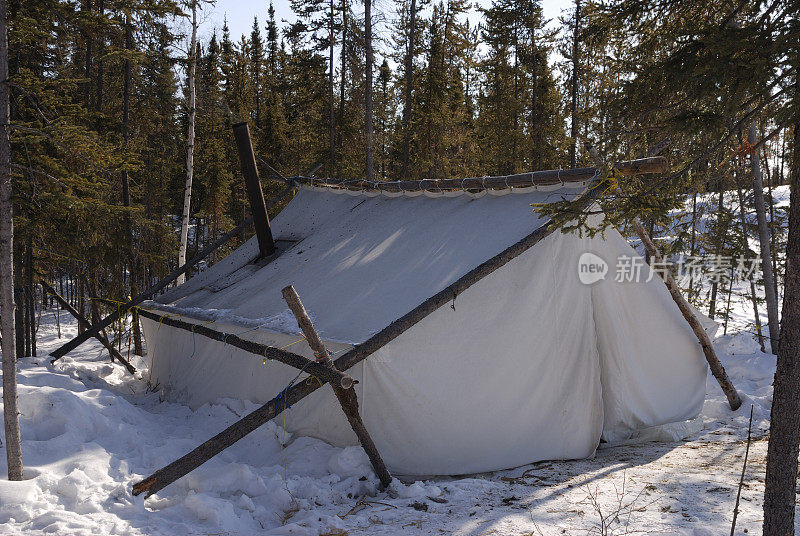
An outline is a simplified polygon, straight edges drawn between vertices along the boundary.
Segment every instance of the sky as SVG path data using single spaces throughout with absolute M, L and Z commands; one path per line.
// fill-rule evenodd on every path
M 253 23 L 253 17 L 257 15 L 264 36 L 264 26 L 267 19 L 267 11 L 270 0 L 217 0 L 216 5 L 208 5 L 201 17 L 202 23 L 200 34 L 204 40 L 210 35 L 214 28 L 220 29 L 226 16 L 233 41 L 238 41 L 243 32 L 249 36 Z M 542 4 L 545 17 L 551 19 L 558 17 L 563 9 L 567 9 L 573 4 L 572 0 L 543 0 Z M 295 20 L 289 0 L 273 0 L 277 21 L 286 20 L 290 22 Z M 373 0 L 373 13 L 393 13 L 395 3 L 391 0 Z M 477 23 L 480 18 L 478 12 L 473 12 L 470 17 L 473 22 Z M 477 0 L 476 4 L 488 6 L 492 0 Z M 380 26 L 386 24 L 378 23 L 378 32 L 382 31 Z

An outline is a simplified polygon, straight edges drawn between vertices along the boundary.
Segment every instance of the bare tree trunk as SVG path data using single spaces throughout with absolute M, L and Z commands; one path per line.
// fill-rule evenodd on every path
M 749 260 L 751 259 L 748 236 L 746 215 L 745 198 L 737 172 L 737 188 L 740 211 L 740 218 L 742 230 L 742 248 L 745 259 Z M 750 280 L 751 302 L 753 307 L 756 332 L 761 351 L 765 351 L 764 337 L 762 331 L 762 326 L 758 306 L 755 282 L 751 276 Z
M 410 128 L 412 99 L 413 67 L 413 62 L 415 47 L 416 21 L 416 0 L 411 0 L 409 15 L 409 27 L 408 48 L 405 60 L 405 90 L 404 105 L 402 117 L 403 136 L 402 155 L 402 168 L 401 175 L 404 180 L 408 178 L 410 159 L 410 139 L 411 135 Z
M 130 92 L 132 73 L 132 62 L 129 56 L 125 61 L 123 96 L 123 146 L 126 157 L 128 152 L 130 115 Z M 138 272 L 133 252 L 134 244 L 134 233 L 130 214 L 126 212 L 125 219 L 129 238 L 128 253 L 129 260 L 130 296 L 135 296 L 139 293 L 136 283 Z M 137 310 L 133 309 L 132 314 L 132 329 L 134 341 L 134 353 L 142 356 L 142 338 L 139 326 Z M 126 168 L 122 175 L 123 206 L 127 207 L 131 206 L 130 186 L 128 173 Z M 129 52 L 133 49 L 131 24 L 129 18 L 125 20 L 125 47 Z
M 14 288 L 15 304 L 15 317 L 16 354 L 17 358 L 25 356 L 24 308 L 24 292 L 18 287 Z
M 87 29 L 88 23 L 84 23 L 83 31 L 83 35 L 85 42 L 85 51 L 84 76 L 86 80 L 84 87 L 84 105 L 87 110 L 91 108 L 92 92 L 92 78 L 93 42 L 91 32 Z M 90 0 L 84 0 L 81 5 L 81 13 L 87 19 L 91 19 L 92 4 Z
M 77 279 L 77 302 L 78 306 L 77 309 L 81 314 L 85 314 L 86 309 L 85 304 L 85 296 L 86 292 L 87 292 L 81 279 Z M 86 326 L 82 326 L 79 322 L 78 329 L 79 334 L 82 334 L 86 330 Z
M 800 121 L 794 124 L 794 149 L 790 179 L 791 189 L 788 239 L 786 251 L 786 266 L 782 315 L 783 322 L 778 349 L 771 414 L 770 435 L 768 447 L 763 509 L 764 515 L 763 532 L 765 536 L 794 535 L 797 475 L 800 438 Z M 800 98 L 800 78 L 796 78 L 794 100 Z
M 718 288 L 718 284 L 716 278 L 712 283 L 708 317 L 711 319 L 715 319 L 715 312 L 717 300 Z M 719 220 L 723 212 L 724 206 L 724 185 L 720 182 L 719 186 L 720 190 L 718 200 L 718 206 L 717 219 Z M 723 247 L 725 240 L 725 229 L 720 232 L 717 232 L 716 254 L 719 255 Z
M 780 300 L 779 287 L 778 281 L 780 276 L 778 268 L 777 254 L 776 237 L 777 233 L 772 228 L 775 221 L 773 182 L 776 178 L 780 181 L 779 173 L 777 165 L 773 168 L 773 172 L 767 174 L 768 180 L 768 192 L 770 220 L 770 235 L 771 261 L 773 272 L 773 276 L 775 292 L 778 301 Z
M 727 295 L 725 314 L 723 325 L 723 335 L 727 335 L 728 324 L 730 319 L 731 307 L 732 290 L 733 284 L 734 274 L 732 269 L 730 274 Z M 763 342 L 762 344 L 762 352 L 763 350 Z
M 581 16 L 581 0 L 575 0 L 574 30 L 572 48 L 572 65 L 571 98 L 570 110 L 571 118 L 571 133 L 572 143 L 570 149 L 570 167 L 577 168 L 577 141 L 579 125 L 577 118 L 577 103 L 579 87 L 579 36 Z
M 102 111 L 104 85 L 104 64 L 103 57 L 105 53 L 105 34 L 106 32 L 105 23 L 101 22 L 98 42 L 97 63 L 97 76 L 95 110 Z M 104 4 L 104 0 L 100 0 L 98 7 L 98 14 L 101 19 L 105 17 Z
M 17 378 L 15 336 L 15 317 L 13 263 L 13 214 L 12 189 L 10 165 L 11 151 L 8 127 L 10 120 L 8 75 L 7 0 L 0 0 L 0 312 L 0 335 L 2 339 L 2 354 L 4 419 L 5 441 L 9 480 L 16 481 L 23 479 L 23 470 L 20 432 L 17 399 Z
M 179 251 L 178 260 L 178 268 L 182 267 L 186 261 L 186 253 L 188 238 L 188 229 L 190 214 L 194 153 L 196 104 L 195 99 L 195 85 L 197 42 L 197 2 L 194 0 L 191 5 L 192 9 L 192 31 L 190 43 L 189 64 L 189 70 L 187 78 L 189 97 L 189 114 L 187 140 L 186 176 Z M 180 286 L 185 280 L 185 275 L 181 274 L 178 278 L 176 284 Z
M 342 12 L 342 40 L 340 57 L 341 67 L 340 95 L 339 110 L 339 125 L 338 144 L 341 150 L 343 143 L 342 132 L 344 128 L 345 94 L 346 94 L 347 52 L 347 41 L 348 11 L 349 9 L 347 0 L 342 0 L 341 8 Z
M 36 301 L 34 296 L 33 271 L 32 238 L 29 235 L 26 247 L 25 260 L 25 286 L 26 308 L 27 316 L 26 320 L 27 328 L 27 338 L 28 342 L 27 349 L 27 356 L 36 356 L 36 322 L 35 305 Z
M 334 56 L 335 34 L 335 21 L 334 0 L 330 0 L 329 43 L 329 137 L 329 148 L 330 170 L 330 175 L 334 177 L 335 171 L 335 117 L 334 94 Z
M 365 102 L 365 126 L 366 148 L 366 179 L 370 181 L 374 180 L 374 155 L 373 112 L 373 61 L 371 8 L 372 0 L 365 0 L 365 35 L 366 57 L 365 69 L 366 73 Z
M 132 63 L 129 56 L 125 60 L 123 92 L 123 151 L 127 157 L 129 136 L 130 108 L 130 91 L 132 71 Z M 130 195 L 130 186 L 127 168 L 124 168 L 122 172 L 122 189 L 123 205 L 129 208 L 131 204 Z M 127 17 L 125 23 L 125 46 L 126 50 L 130 51 L 132 47 L 132 33 L 130 21 Z M 130 217 L 127 213 L 125 217 L 129 235 L 131 234 L 130 221 Z
M 57 328 L 57 335 L 60 340 L 62 336 L 61 334 L 60 317 L 60 303 L 57 301 L 55 301 L 55 317 Z M 45 291 L 43 287 L 43 292 Z
M 754 199 L 758 223 L 759 239 L 761 255 L 761 262 L 767 306 L 769 331 L 770 335 L 770 349 L 772 353 L 777 353 L 777 344 L 779 340 L 779 325 L 777 300 L 772 263 L 770 241 L 770 233 L 766 218 L 766 212 L 763 191 L 763 179 L 757 149 L 753 149 L 750 156 L 753 179 Z M 750 127 L 748 134 L 748 142 L 754 145 L 757 141 L 757 128 L 754 121 Z

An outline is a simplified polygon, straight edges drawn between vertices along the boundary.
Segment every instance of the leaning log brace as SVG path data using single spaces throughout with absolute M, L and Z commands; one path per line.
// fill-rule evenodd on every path
M 727 399 L 731 410 L 736 411 L 742 404 L 742 399 L 726 372 L 724 367 L 717 356 L 711 340 L 686 299 L 683 295 L 670 270 L 657 270 L 682 315 L 693 331 L 699 342 L 712 374 L 719 384 Z M 638 218 L 634 217 L 631 221 L 633 227 L 656 266 L 664 266 L 664 261 L 648 233 Z M 617 187 L 617 193 L 621 193 Z
M 387 326 L 367 340 L 348 351 L 334 361 L 335 368 L 344 372 L 392 341 L 450 300 L 520 255 L 557 230 L 559 226 L 550 220 L 516 243 L 468 272 L 451 284 Z M 144 493 L 149 496 L 159 491 L 171 483 L 184 476 L 281 413 L 285 408 L 295 404 L 322 386 L 317 382 L 301 382 L 290 387 L 281 393 L 281 401 L 271 400 L 182 457 L 157 471 L 133 486 L 133 495 Z M 598 172 L 584 194 L 573 202 L 577 210 L 584 210 L 604 192 Z
M 734 411 L 741 406 L 742 400 L 717 356 L 710 338 L 681 292 L 670 270 L 659 270 L 658 272 L 680 312 L 698 339 L 712 374 L 719 384 L 729 403 L 730 408 Z M 634 216 L 631 221 L 634 230 L 642 242 L 648 254 L 654 261 L 656 265 L 663 266 L 664 262 L 662 257 L 645 228 L 638 217 Z M 595 147 L 589 147 L 589 153 L 598 165 L 601 162 Z M 643 173 L 642 169 L 647 169 L 635 165 L 631 170 L 636 173 Z M 618 196 L 622 196 L 622 190 L 616 185 L 615 192 Z
M 391 483 L 392 479 L 379 453 L 360 416 L 357 396 L 354 389 L 346 389 L 334 384 L 330 385 L 360 443 L 368 456 L 381 483 L 385 488 Z M 336 370 L 329 353 L 316 330 L 294 287 L 290 285 L 282 289 L 282 294 L 290 309 L 294 315 L 310 347 L 314 351 L 318 361 L 331 370 Z

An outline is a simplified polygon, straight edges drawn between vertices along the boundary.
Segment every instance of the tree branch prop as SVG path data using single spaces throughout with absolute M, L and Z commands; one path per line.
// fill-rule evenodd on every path
M 351 426 L 359 441 L 370 460 L 375 472 L 384 488 L 391 484 L 392 478 L 360 416 L 357 396 L 355 390 L 351 388 L 347 388 L 331 383 L 332 388 Z M 336 370 L 329 352 L 319 336 L 294 287 L 290 285 L 282 289 L 282 294 L 302 330 L 309 345 L 317 357 L 318 361 L 331 370 Z
M 40 279 L 40 283 L 46 292 L 53 296 L 59 304 L 73 316 L 77 320 L 79 325 L 88 329 L 91 325 L 88 319 L 78 311 L 47 282 Z M 117 360 L 125 366 L 129 373 L 134 374 L 136 370 L 116 349 L 100 331 L 94 336 L 108 351 L 112 358 Z

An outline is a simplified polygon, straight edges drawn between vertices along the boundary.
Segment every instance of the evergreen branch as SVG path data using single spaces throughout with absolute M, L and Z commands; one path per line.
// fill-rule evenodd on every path
M 8 127 L 10 129 L 28 133 L 44 137 L 60 147 L 75 157 L 88 164 L 92 167 L 106 175 L 108 179 L 112 172 L 101 166 L 91 159 L 79 153 L 68 146 L 51 135 L 41 130 L 16 124 L 9 124 Z
M 16 88 L 21 91 L 27 97 L 31 104 L 37 112 L 45 122 L 45 123 L 50 124 L 52 120 L 47 118 L 43 111 L 42 111 L 33 95 L 25 88 L 13 82 L 6 78 L 5 83 L 10 87 Z
M 41 170 L 32 167 L 21 165 L 22 164 L 11 163 L 11 167 L 18 170 L 30 172 L 44 177 L 57 183 L 62 186 L 66 191 L 69 187 L 57 178 Z
M 647 189 L 631 197 L 631 200 L 651 195 L 656 191 L 665 185 L 678 179 L 685 175 L 712 154 L 716 152 L 733 136 L 737 133 L 742 126 L 765 107 L 788 89 L 788 87 L 776 93 L 768 99 L 752 109 L 736 122 L 720 140 L 695 158 L 680 170 L 661 179 L 655 182 Z

